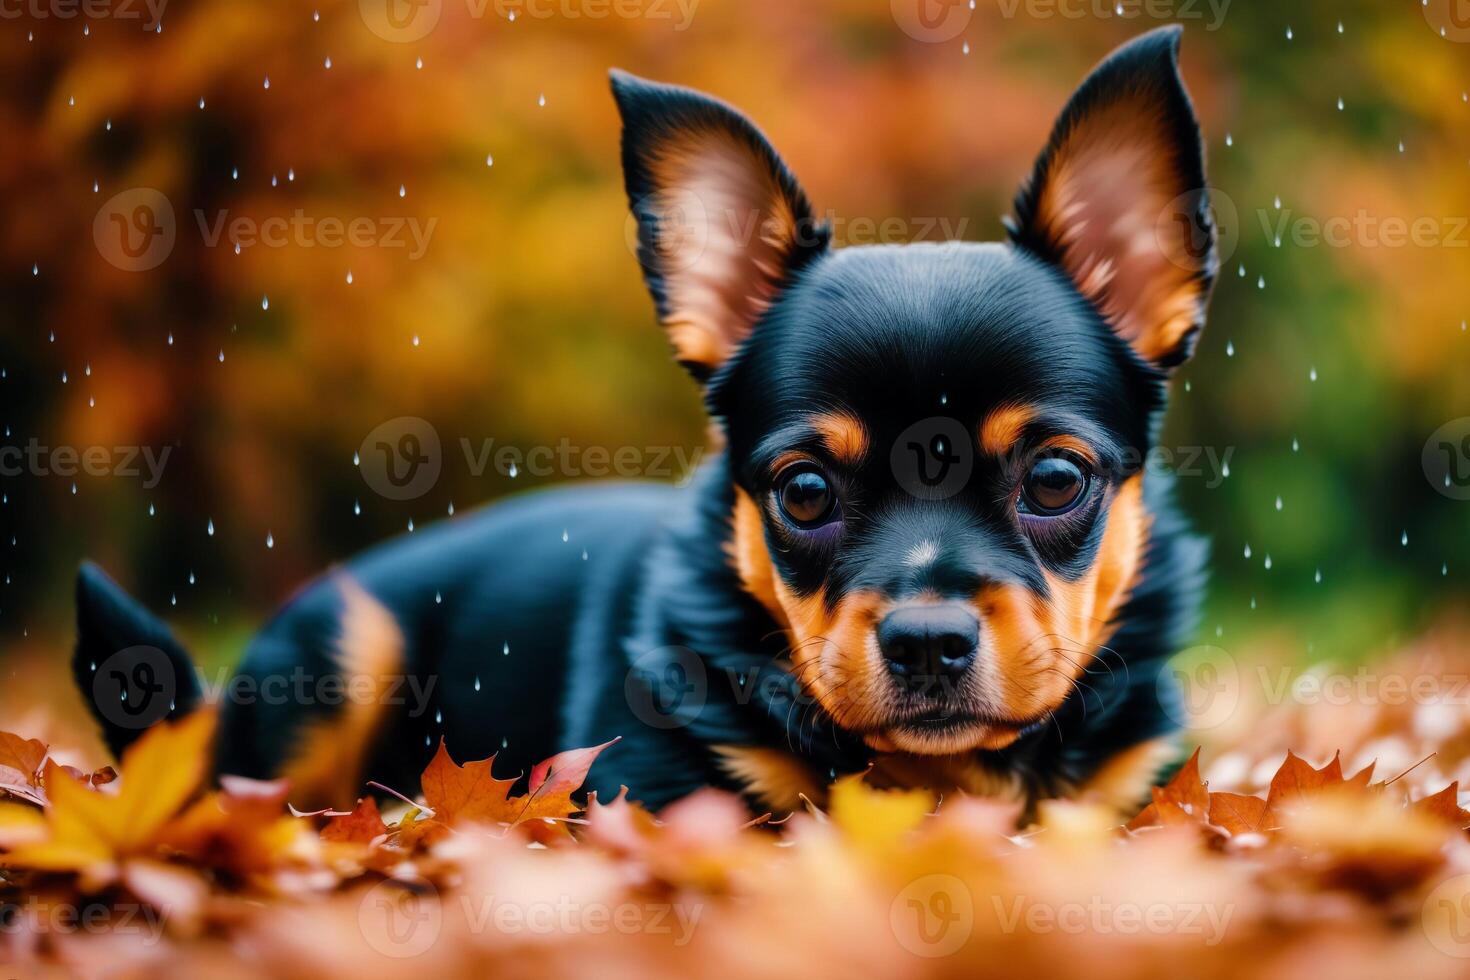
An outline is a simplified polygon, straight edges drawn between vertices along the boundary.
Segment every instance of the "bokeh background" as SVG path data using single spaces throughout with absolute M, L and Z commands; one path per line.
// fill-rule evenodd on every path
M 1169 22 L 1185 26 L 1183 67 L 1207 135 L 1211 180 L 1235 209 L 1233 240 L 1198 356 L 1179 373 L 1165 446 L 1210 448 L 1224 462 L 1182 482 L 1187 511 L 1215 543 L 1214 585 L 1199 639 L 1243 658 L 1361 662 L 1426 636 L 1459 638 L 1470 569 L 1470 506 L 1422 463 L 1432 432 L 1470 436 L 1470 25 L 1442 0 L 1252 2 L 1052 0 L 927 0 L 587 0 L 471 0 L 168 2 L 158 25 L 141 2 L 93 7 L 94 17 L 54 0 L 27 0 L 0 19 L 0 423 L 6 445 L 170 448 L 163 476 L 0 476 L 0 706 L 9 728 L 35 729 L 78 706 L 61 673 L 71 643 L 71 577 L 83 556 L 95 557 L 216 664 L 233 658 L 253 628 L 305 578 L 371 544 L 503 495 L 565 478 L 471 468 L 460 446 L 680 447 L 688 455 L 706 442 L 696 390 L 670 360 L 628 246 L 608 67 L 706 88 L 742 106 L 765 128 L 844 239 L 991 238 L 1064 99 L 1094 62 L 1130 35 Z M 404 502 L 374 493 L 353 460 L 370 431 L 399 415 L 430 420 L 443 442 L 443 473 L 429 492 Z M 310 219 L 410 220 L 430 233 L 422 254 L 382 242 L 334 247 L 308 234 L 239 248 L 207 234 L 222 217 L 257 222 L 299 213 Z M 161 193 L 174 211 L 174 245 L 154 268 L 134 272 L 105 241 L 110 200 L 142 187 Z M 1346 243 L 1312 244 L 1311 221 L 1349 220 Z M 1434 234 L 1394 245 L 1389 222 L 1423 220 Z M 873 226 L 898 217 L 896 237 Z

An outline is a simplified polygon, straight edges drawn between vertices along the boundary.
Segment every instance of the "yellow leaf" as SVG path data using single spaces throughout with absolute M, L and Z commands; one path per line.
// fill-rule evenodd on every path
M 835 781 L 830 792 L 830 814 L 833 821 L 851 838 L 860 845 L 874 849 L 886 848 L 911 831 L 934 809 L 935 799 L 932 793 L 924 790 L 892 791 L 875 789 L 863 782 L 862 774 L 854 774 Z

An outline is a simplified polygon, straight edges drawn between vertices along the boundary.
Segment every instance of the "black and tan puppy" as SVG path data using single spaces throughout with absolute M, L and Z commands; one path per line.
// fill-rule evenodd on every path
M 1025 798 L 1088 792 L 1123 803 L 1140 792 L 1169 757 L 1174 724 L 1160 668 L 1190 624 L 1204 553 L 1171 508 L 1169 480 L 1142 467 L 1159 425 L 1169 372 L 1192 352 L 1217 266 L 1197 124 L 1177 71 L 1177 29 L 1139 37 L 1104 61 L 1072 96 L 1015 204 L 1008 243 L 833 248 L 794 177 L 752 123 L 729 106 L 697 92 L 614 74 L 627 187 L 640 232 L 640 263 L 677 356 L 701 384 L 723 446 L 687 489 L 647 485 L 592 486 L 519 497 L 370 551 L 304 589 L 252 642 L 239 669 L 245 686 L 226 689 L 216 762 L 220 772 L 293 778 L 297 804 L 349 804 L 368 778 L 411 790 L 441 734 L 458 760 L 502 754 L 496 770 L 511 774 L 561 749 L 623 738 L 595 767 L 591 786 L 659 805 L 710 784 L 740 790 L 758 807 L 788 808 L 838 775 L 873 767 L 871 779 Z M 80 575 L 76 674 L 116 750 L 157 717 L 191 710 L 203 696 L 190 660 L 165 627 L 90 565 Z M 136 680 L 142 663 L 169 699 L 148 717 L 135 692 L 126 718 L 98 677 Z M 348 695 L 327 699 L 302 678 L 333 678 Z

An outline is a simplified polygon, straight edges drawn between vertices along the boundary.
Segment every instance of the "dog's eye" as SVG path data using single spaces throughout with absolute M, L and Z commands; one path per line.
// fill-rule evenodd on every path
M 827 522 L 834 512 L 835 498 L 827 479 L 818 469 L 808 464 L 799 464 L 790 468 L 779 477 L 777 496 L 780 508 L 787 519 L 797 526 L 803 528 L 815 528 Z
M 1072 510 L 1084 498 L 1089 482 L 1088 475 L 1079 463 L 1065 456 L 1052 456 L 1035 461 L 1022 482 L 1018 503 L 1023 512 L 1041 516 L 1057 516 Z

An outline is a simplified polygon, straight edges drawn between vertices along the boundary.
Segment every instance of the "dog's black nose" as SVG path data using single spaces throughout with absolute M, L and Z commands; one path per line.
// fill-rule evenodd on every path
M 889 613 L 878 626 L 878 643 L 890 671 L 917 692 L 943 693 L 930 685 L 956 681 L 974 661 L 978 647 L 979 625 L 977 617 L 962 605 L 905 605 Z

